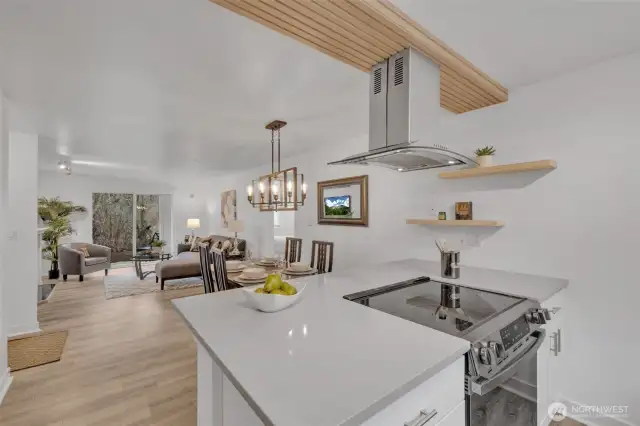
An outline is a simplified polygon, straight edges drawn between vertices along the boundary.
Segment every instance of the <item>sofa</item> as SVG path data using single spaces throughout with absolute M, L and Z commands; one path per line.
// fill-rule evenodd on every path
M 184 278 L 195 277 L 201 276 L 199 251 L 191 252 L 191 244 L 179 244 L 177 250 L 177 256 L 171 259 L 160 262 L 155 265 L 156 282 L 160 282 L 161 289 L 164 290 L 164 285 L 166 281 Z M 225 236 L 216 235 L 212 235 L 206 238 L 215 243 L 227 240 L 234 240 L 234 238 Z M 242 255 L 227 258 L 244 258 L 244 254 L 246 246 L 246 240 L 238 239 L 239 244 L 238 249 Z
M 104 270 L 106 276 L 111 266 L 111 249 L 105 246 L 86 243 L 66 243 L 58 246 L 58 254 L 59 268 L 65 282 L 69 275 L 79 275 L 79 281 L 83 281 L 84 275 L 102 270 Z M 85 253 L 81 249 L 86 247 L 90 256 L 85 256 Z

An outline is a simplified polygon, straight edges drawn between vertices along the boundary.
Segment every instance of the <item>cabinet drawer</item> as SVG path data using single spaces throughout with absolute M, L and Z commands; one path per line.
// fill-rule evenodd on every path
M 460 403 L 439 423 L 435 426 L 465 426 L 466 418 L 466 410 L 465 401 L 463 401 Z
M 462 401 L 464 407 L 464 357 L 461 357 L 449 366 L 396 401 L 363 423 L 367 426 L 403 426 L 420 415 L 422 409 L 428 414 L 435 410 L 437 414 L 427 422 L 424 426 L 434 426 L 446 417 Z

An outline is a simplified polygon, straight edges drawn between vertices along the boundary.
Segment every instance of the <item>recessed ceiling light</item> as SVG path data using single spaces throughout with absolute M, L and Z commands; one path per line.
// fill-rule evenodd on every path
M 456 161 L 452 160 L 450 160 L 449 159 L 448 164 L 456 164 Z
M 404 168 L 399 168 L 396 170 L 400 172 L 404 171 Z

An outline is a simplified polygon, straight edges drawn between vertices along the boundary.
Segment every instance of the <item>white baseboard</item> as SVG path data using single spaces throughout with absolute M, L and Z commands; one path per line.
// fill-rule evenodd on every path
M 17 337 L 24 334 L 28 334 L 37 333 L 42 331 L 39 326 L 39 322 L 35 322 L 35 324 L 22 324 L 18 325 L 10 326 L 7 331 L 7 337 L 12 338 Z
M 598 416 L 599 417 L 584 415 L 573 415 L 569 414 L 569 417 L 588 426 L 638 426 L 622 417 Z M 589 404 L 582 404 L 562 398 L 560 401 L 568 407 L 568 413 L 576 412 L 578 407 L 583 407 Z M 574 407 L 577 409 L 572 409 Z
M 0 404 L 1 404 L 5 396 L 8 391 L 11 384 L 13 380 L 13 376 L 11 376 L 9 367 L 7 369 L 1 377 L 0 375 Z

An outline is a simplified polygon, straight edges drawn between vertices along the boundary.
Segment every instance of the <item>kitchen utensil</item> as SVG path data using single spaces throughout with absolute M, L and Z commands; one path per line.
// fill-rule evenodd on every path
M 452 278 L 457 279 L 460 275 L 460 269 L 459 265 L 460 257 L 460 251 L 445 251 L 441 253 L 441 276 L 445 278 Z
M 234 278 L 233 277 L 233 281 L 245 285 L 251 285 L 264 284 L 266 281 L 267 276 L 262 277 L 257 279 L 248 279 L 245 277 L 241 275 L 238 276 Z
M 311 268 L 305 271 L 295 271 L 297 270 L 288 269 L 284 270 L 285 275 L 296 276 L 304 276 L 316 274 L 318 272 L 316 268 Z
M 304 272 L 310 270 L 311 268 L 308 263 L 298 262 L 294 262 L 292 263 L 291 263 L 288 269 L 292 271 Z
M 242 275 L 247 278 L 250 279 L 257 279 L 262 277 L 263 275 L 266 276 L 266 270 L 263 268 L 257 268 L 251 267 L 253 268 L 245 268 Z

